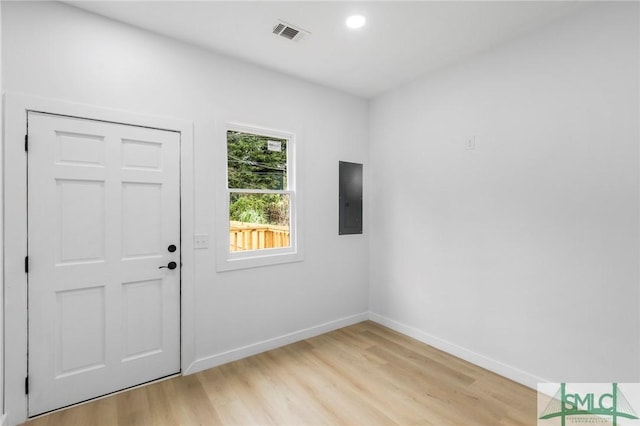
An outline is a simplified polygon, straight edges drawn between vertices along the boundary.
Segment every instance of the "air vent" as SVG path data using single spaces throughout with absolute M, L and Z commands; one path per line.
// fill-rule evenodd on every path
M 311 33 L 309 32 L 280 20 L 276 24 L 273 29 L 273 34 L 280 36 L 289 40 L 295 41 L 299 41 L 303 39 Z

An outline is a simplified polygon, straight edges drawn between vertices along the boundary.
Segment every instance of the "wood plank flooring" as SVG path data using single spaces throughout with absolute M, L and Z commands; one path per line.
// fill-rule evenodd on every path
M 453 425 L 467 426 L 480 425 L 501 426 L 536 425 L 536 392 L 530 389 L 374 323 L 367 321 L 323 335 L 195 374 L 166 380 L 37 418 L 24 424 L 31 426 L 207 425 Z

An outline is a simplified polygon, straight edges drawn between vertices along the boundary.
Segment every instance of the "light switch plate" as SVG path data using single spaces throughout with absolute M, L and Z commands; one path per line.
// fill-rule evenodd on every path
M 194 248 L 197 249 L 207 249 L 209 246 L 209 235 L 207 234 L 198 234 L 194 235 Z

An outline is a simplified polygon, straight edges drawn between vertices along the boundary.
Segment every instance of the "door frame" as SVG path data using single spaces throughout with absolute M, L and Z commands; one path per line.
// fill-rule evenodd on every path
M 27 156 L 24 148 L 27 131 L 27 111 L 34 111 L 174 131 L 180 133 L 180 177 L 181 243 L 182 265 L 181 273 L 180 334 L 181 375 L 187 372 L 195 359 L 195 349 L 194 282 L 195 278 L 193 238 L 194 232 L 194 187 L 193 122 L 187 120 L 139 114 L 132 112 L 22 94 L 6 93 L 4 97 L 4 137 L 3 141 L 4 155 L 4 242 L 4 366 L 4 406 L 9 426 L 19 424 L 27 420 L 27 397 L 25 390 L 28 362 L 28 345 L 27 276 L 24 269 L 24 259 L 27 254 Z

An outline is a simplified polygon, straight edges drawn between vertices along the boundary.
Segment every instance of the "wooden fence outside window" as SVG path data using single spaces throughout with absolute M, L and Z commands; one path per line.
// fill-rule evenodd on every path
M 229 235 L 230 247 L 230 252 L 265 249 L 272 248 L 289 247 L 290 243 L 290 235 L 288 226 L 281 226 L 265 224 L 246 223 L 235 221 L 230 221 Z

